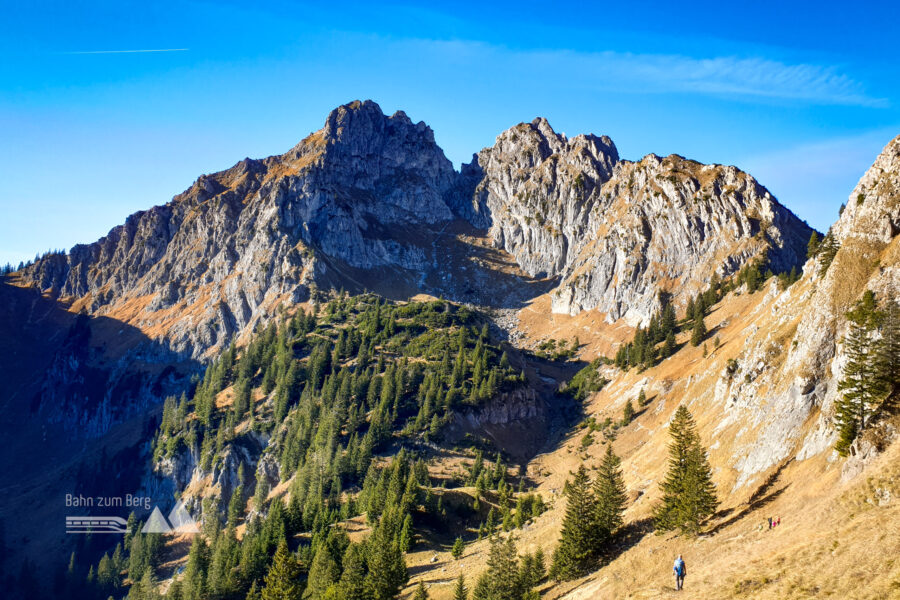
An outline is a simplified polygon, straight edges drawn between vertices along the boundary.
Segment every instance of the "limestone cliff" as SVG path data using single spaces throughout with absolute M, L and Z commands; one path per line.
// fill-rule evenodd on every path
M 783 206 L 751 176 L 731 166 L 705 165 L 674 155 L 664 158 L 651 154 L 637 162 L 621 161 L 610 138 L 580 135 L 571 140 L 554 132 L 545 119 L 537 119 L 530 124 L 521 124 L 501 134 L 492 148 L 482 150 L 468 170 L 482 173 L 472 201 L 472 222 L 488 228 L 493 243 L 511 253 L 526 272 L 560 277 L 561 282 L 552 295 L 552 311 L 573 314 L 590 308 L 606 313 L 609 322 L 625 317 L 633 324 L 647 321 L 656 307 L 657 289 L 673 292 L 677 303 L 686 302 L 688 295 L 705 287 L 714 272 L 723 277 L 735 272 L 750 259 L 766 254 L 774 271 L 786 271 L 802 264 L 811 229 Z
M 413 123 L 402 111 L 387 117 L 373 101 L 338 106 L 328 117 L 324 126 L 284 154 L 260 160 L 245 159 L 228 170 L 202 177 L 170 202 L 133 215 L 98 242 L 42 258 L 19 275 L 20 281 L 70 301 L 73 308 L 126 321 L 185 356 L 200 358 L 269 317 L 280 303 L 305 301 L 316 288 L 371 289 L 400 298 L 423 292 L 495 308 L 515 308 L 552 288 L 552 311 L 572 314 L 591 308 L 605 313 L 609 322 L 625 316 L 632 325 L 645 321 L 655 308 L 658 289 L 670 290 L 678 303 L 705 286 L 714 272 L 725 277 L 765 252 L 775 271 L 800 265 L 810 230 L 750 176 L 733 167 L 704 165 L 676 156 L 648 156 L 638 162 L 622 161 L 610 138 L 582 134 L 568 140 L 542 119 L 511 128 L 456 173 L 424 123 Z

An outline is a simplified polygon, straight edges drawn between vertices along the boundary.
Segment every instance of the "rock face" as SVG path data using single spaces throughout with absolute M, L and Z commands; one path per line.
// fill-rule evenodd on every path
M 528 274 L 556 276 L 562 280 L 552 296 L 552 311 L 573 314 L 590 308 L 603 311 L 610 322 L 626 316 L 633 325 L 648 320 L 656 306 L 658 289 L 670 290 L 678 303 L 705 286 L 712 274 L 731 275 L 749 260 L 766 252 L 773 270 L 788 270 L 804 261 L 805 246 L 812 230 L 774 199 L 755 179 L 733 167 L 701 164 L 675 155 L 664 158 L 650 155 L 638 162 L 621 161 L 610 138 L 580 135 L 570 140 L 554 132 L 543 118 L 530 123 L 519 125 L 501 134 L 492 148 L 481 151 L 474 163 L 483 174 L 472 203 L 473 223 L 488 227 L 493 243 L 511 253 Z
M 551 301 L 554 312 L 604 311 L 610 321 L 626 316 L 633 323 L 648 319 L 655 306 L 657 289 L 671 289 L 679 302 L 704 285 L 714 271 L 725 276 L 766 250 L 776 270 L 799 264 L 810 230 L 749 176 L 732 167 L 706 166 L 674 156 L 663 159 L 651 155 L 636 163 L 621 161 L 611 139 L 583 134 L 567 140 L 542 119 L 510 128 L 457 174 L 424 123 L 413 123 L 402 111 L 387 117 L 373 101 L 338 106 L 327 118 L 324 127 L 284 154 L 260 160 L 245 159 L 226 171 L 204 176 L 167 204 L 134 214 L 97 243 L 76 246 L 67 254 L 48 255 L 20 273 L 20 281 L 74 302 L 72 307 L 130 323 L 184 356 L 199 358 L 269 317 L 280 303 L 304 301 L 318 288 L 373 289 L 399 298 L 421 292 L 510 309 L 558 284 Z M 486 254 L 491 245 L 499 254 Z
M 535 119 L 532 123 L 517 125 L 498 136 L 493 147 L 482 150 L 466 171 L 481 174 L 482 178 L 476 185 L 472 202 L 472 221 L 474 225 L 487 229 L 494 243 L 514 256 L 518 264 L 530 275 L 559 275 L 570 262 L 575 242 L 588 236 L 587 223 L 595 191 L 608 181 L 619 158 L 615 145 L 607 136 L 580 135 L 571 140 L 554 132 L 545 119 Z
M 866 289 L 873 290 L 880 301 L 900 298 L 900 183 L 900 135 L 888 144 L 854 189 L 838 220 L 831 229 L 840 246 L 828 271 L 821 277 L 814 262 L 809 263 L 804 273 L 818 283 L 809 302 L 809 310 L 798 327 L 796 338 L 798 342 L 789 354 L 787 366 L 800 374 L 803 381 L 810 382 L 823 379 L 835 382 L 823 402 L 824 410 L 819 429 L 825 429 L 831 419 L 832 407 L 838 396 L 836 382 L 842 375 L 846 362 L 842 341 L 847 327 L 846 312 Z
M 900 298 L 900 152 L 900 136 L 890 142 L 850 195 L 849 201 L 831 230 L 841 246 L 825 275 L 820 274 L 818 260 L 807 261 L 801 281 L 780 294 L 774 287 L 759 308 L 760 322 L 769 324 L 766 329 L 748 328 L 743 339 L 743 350 L 733 373 L 723 372 L 715 390 L 716 401 L 726 408 L 720 428 L 739 423 L 743 431 L 750 432 L 743 444 L 738 445 L 734 456 L 739 486 L 755 475 L 791 457 L 801 461 L 831 449 L 834 442 L 834 406 L 840 395 L 838 386 L 847 363 L 844 341 L 848 328 L 846 313 L 866 290 L 873 290 L 879 301 Z M 879 451 L 864 435 L 851 450 L 853 457 L 844 468 L 845 478 L 860 473 L 863 465 Z M 886 427 L 876 422 L 875 429 Z M 894 437 L 894 432 L 881 437 Z
M 789 355 L 787 363 L 810 379 L 822 376 L 831 368 L 840 336 L 846 323 L 844 314 L 866 289 L 871 289 L 881 298 L 896 298 L 900 292 L 900 256 L 897 237 L 900 232 L 900 135 L 888 144 L 872 166 L 857 184 L 839 218 L 831 229 L 840 246 L 828 271 L 821 277 L 814 262 L 808 263 L 804 273 L 817 282 L 810 311 L 798 327 L 797 339 L 803 341 Z M 837 361 L 833 370 L 839 374 L 842 370 L 842 361 Z
M 156 329 L 179 351 L 196 356 L 227 341 L 263 317 L 280 301 L 301 301 L 308 297 L 310 284 L 329 267 L 315 258 L 318 253 L 361 270 L 388 266 L 420 271 L 429 267 L 419 237 L 430 225 L 451 220 L 453 216 L 444 198 L 456 181 L 456 174 L 424 123 L 413 124 L 402 111 L 387 118 L 374 102 L 354 103 L 334 109 L 322 130 L 311 135 L 287 153 L 262 160 L 245 159 L 227 171 L 200 177 L 189 189 L 165 205 L 135 214 L 96 243 L 73 248 L 67 255 L 51 255 L 26 269 L 25 280 L 60 296 L 80 299 L 88 310 L 128 320 L 139 320 L 143 329 Z

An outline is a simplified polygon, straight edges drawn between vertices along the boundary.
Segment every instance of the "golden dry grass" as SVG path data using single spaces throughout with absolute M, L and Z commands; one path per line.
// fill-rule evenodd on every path
M 650 403 L 629 426 L 620 429 L 612 445 L 623 460 L 623 473 L 631 498 L 625 522 L 635 523 L 647 519 L 659 494 L 657 483 L 665 469 L 668 418 L 680 402 L 688 402 L 710 455 L 723 509 L 709 525 L 714 533 L 693 539 L 645 532 L 598 571 L 579 581 L 543 585 L 542 598 L 580 600 L 607 598 L 900 598 L 900 445 L 896 444 L 860 477 L 844 484 L 840 478 L 842 459 L 835 460 L 828 451 L 803 461 L 784 460 L 752 477 L 740 488 L 734 462 L 742 451 L 741 438 L 760 425 L 740 420 L 719 428 L 724 407 L 715 403 L 713 390 L 729 359 L 742 357 L 750 331 L 758 332 L 753 339 L 768 340 L 762 349 L 779 376 L 773 379 L 778 386 L 796 375 L 785 371 L 784 363 L 813 284 L 806 277 L 791 288 L 789 302 L 800 304 L 786 316 L 773 308 L 776 298 L 768 287 L 755 294 L 731 294 L 706 318 L 710 333 L 706 351 L 684 344 L 675 356 L 646 371 L 621 374 L 587 402 L 586 414 L 602 421 L 604 417 L 620 418 L 624 402 L 646 387 Z M 560 492 L 570 473 L 582 462 L 595 469 L 605 448 L 601 432 L 586 449 L 580 442 L 585 430 L 575 430 L 556 448 L 531 460 L 527 470 L 550 509 L 525 529 L 515 531 L 520 551 L 529 552 L 541 546 L 549 558 L 559 534 L 565 503 Z M 546 295 L 520 312 L 520 327 L 532 344 L 548 337 L 568 339 L 577 334 L 585 344 L 582 359 L 606 353 L 629 335 L 588 310 L 575 317 L 550 314 Z M 453 561 L 448 548 L 419 550 L 410 556 L 412 579 L 405 593 L 410 598 L 419 580 L 427 583 L 432 599 L 451 599 L 454 578 L 462 571 L 472 586 L 486 561 L 487 541 L 469 544 L 461 560 Z M 689 563 L 688 595 L 676 595 L 670 575 L 673 557 L 681 552 Z M 872 500 L 879 489 L 891 489 L 893 501 L 881 507 Z M 782 525 L 770 531 L 763 525 L 769 516 L 781 516 Z M 817 414 L 815 410 L 803 428 L 809 432 Z M 713 347 L 713 338 L 720 338 L 721 346 Z

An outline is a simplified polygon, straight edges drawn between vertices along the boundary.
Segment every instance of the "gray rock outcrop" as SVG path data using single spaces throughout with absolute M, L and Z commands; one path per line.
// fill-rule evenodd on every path
M 610 138 L 580 135 L 571 140 L 554 132 L 545 119 L 537 119 L 530 124 L 521 124 L 501 134 L 493 147 L 482 151 L 464 172 L 480 169 L 482 177 L 475 190 L 471 211 L 473 224 L 488 227 L 492 243 L 512 254 L 527 274 L 559 277 L 561 283 L 552 294 L 552 311 L 573 314 L 590 308 L 602 311 L 610 322 L 626 316 L 633 325 L 647 321 L 656 307 L 658 289 L 672 292 L 677 304 L 706 287 L 713 272 L 724 278 L 765 253 L 773 270 L 784 271 L 802 264 L 811 229 L 783 206 L 751 176 L 731 166 L 705 165 L 674 155 L 664 158 L 651 154 L 638 162 L 621 161 Z

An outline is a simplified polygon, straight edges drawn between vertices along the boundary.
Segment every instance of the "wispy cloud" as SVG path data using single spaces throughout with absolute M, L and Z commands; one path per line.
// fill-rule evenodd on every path
M 106 50 L 84 51 L 74 51 L 64 52 L 61 54 L 74 55 L 110 54 L 150 53 L 169 52 L 181 52 L 188 51 L 190 48 L 168 48 L 166 49 L 140 49 L 118 50 Z
M 868 94 L 863 83 L 841 72 L 837 66 L 800 63 L 793 64 L 759 57 L 721 56 L 704 57 L 607 51 L 589 52 L 556 49 L 546 50 L 520 50 L 474 41 L 407 40 L 421 49 L 439 52 L 454 62 L 470 61 L 476 64 L 502 65 L 536 77 L 558 78 L 565 75 L 574 86 L 587 86 L 622 92 L 649 93 L 692 93 L 740 98 L 768 98 L 828 105 L 848 105 L 872 107 L 888 107 L 888 101 Z

